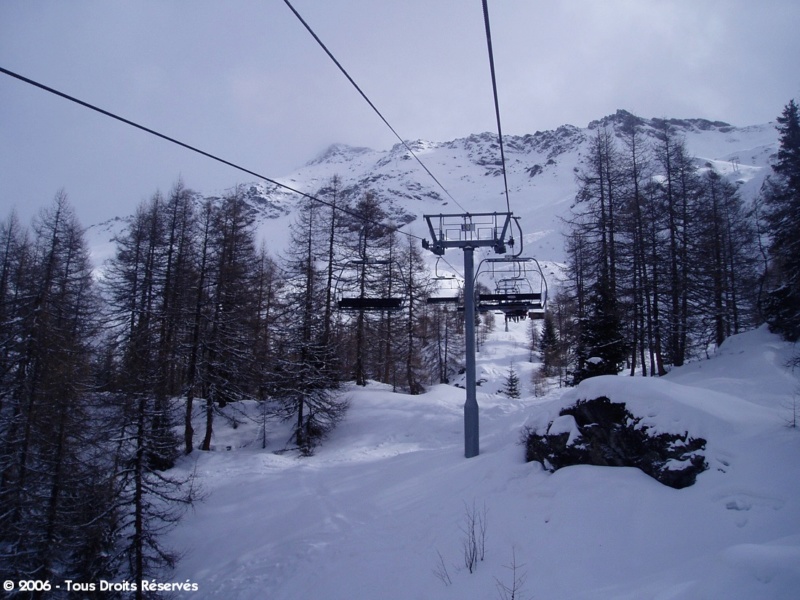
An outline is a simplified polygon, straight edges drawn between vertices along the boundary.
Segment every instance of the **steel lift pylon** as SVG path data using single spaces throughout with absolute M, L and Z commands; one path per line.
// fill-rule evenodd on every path
M 475 328 L 475 317 L 476 312 L 475 291 L 474 249 L 484 247 L 492 248 L 496 254 L 506 254 L 506 242 L 512 217 L 512 213 L 467 213 L 455 214 L 423 215 L 428 225 L 432 241 L 424 240 L 421 245 L 438 256 L 442 256 L 448 248 L 461 248 L 464 253 L 464 274 L 465 278 L 464 293 L 465 328 L 466 398 L 464 413 L 465 457 L 470 458 L 478 455 L 480 450 L 479 437 L 479 418 L 476 387 Z

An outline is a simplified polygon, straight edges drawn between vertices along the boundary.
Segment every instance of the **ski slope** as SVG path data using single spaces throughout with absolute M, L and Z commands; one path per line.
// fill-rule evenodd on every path
M 463 389 L 438 384 L 420 397 L 394 393 L 385 385 L 346 388 L 352 406 L 346 420 L 312 458 L 301 458 L 292 452 L 274 453 L 285 447 L 287 431 L 267 430 L 268 448 L 261 450 L 261 435 L 254 403 L 239 409 L 237 428 L 216 422 L 215 451 L 185 457 L 178 469 L 195 471 L 207 495 L 168 537 L 168 544 L 185 554 L 171 580 L 197 582 L 199 590 L 184 597 L 232 599 L 504 599 L 500 584 L 511 587 L 516 575 L 518 599 L 795 599 L 800 589 L 800 431 L 786 426 L 800 391 L 798 376 L 785 368 L 793 348 L 761 328 L 729 339 L 711 359 L 681 367 L 662 379 L 620 376 L 590 379 L 573 389 L 553 389 L 544 397 L 534 398 L 525 322 L 511 323 L 506 333 L 501 319 L 478 355 L 481 440 L 481 455 L 463 459 Z M 629 410 L 657 429 L 705 437 L 708 468 L 691 488 L 676 490 L 662 485 L 635 469 L 585 466 L 569 467 L 551 474 L 536 463 L 524 463 L 519 439 L 523 426 L 545 427 L 567 403 L 602 395 L 628 403 Z M 466 570 L 463 557 L 465 518 L 471 513 L 485 519 L 485 556 L 473 574 Z M 512 361 L 523 387 L 523 398 L 514 400 L 499 393 Z

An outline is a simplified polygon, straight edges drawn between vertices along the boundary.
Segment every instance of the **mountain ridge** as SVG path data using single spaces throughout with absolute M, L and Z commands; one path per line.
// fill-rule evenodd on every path
M 777 151 L 778 135 L 773 123 L 737 127 L 724 122 L 704 119 L 643 118 L 620 108 L 614 113 L 593 121 L 583 128 L 568 124 L 553 129 L 521 135 L 504 135 L 504 144 L 511 211 L 520 218 L 533 247 L 526 249 L 544 260 L 563 262 L 562 223 L 576 192 L 575 174 L 580 170 L 590 143 L 598 128 L 610 127 L 618 137 L 623 129 L 636 125 L 647 138 L 653 138 L 667 126 L 684 139 L 698 169 L 715 168 L 720 174 L 738 185 L 745 201 L 754 198 L 770 169 L 770 157 Z M 376 195 L 393 222 L 415 236 L 426 237 L 427 233 L 421 214 L 506 211 L 499 146 L 496 133 L 481 132 L 447 141 L 411 140 L 382 151 L 340 143 L 332 144 L 302 166 L 276 181 L 310 195 L 321 193 L 335 174 L 340 180 L 338 202 L 352 202 L 368 191 Z M 242 185 L 258 225 L 260 236 L 269 242 L 271 251 L 280 252 L 288 245 L 288 230 L 299 198 L 296 194 L 271 183 L 257 181 Z M 442 185 L 432 179 L 412 156 L 409 146 Z M 109 230 L 107 223 L 94 226 L 96 232 Z

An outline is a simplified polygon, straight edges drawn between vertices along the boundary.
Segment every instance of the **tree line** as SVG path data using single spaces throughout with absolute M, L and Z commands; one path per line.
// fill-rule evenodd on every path
M 178 556 L 161 544 L 161 537 L 199 495 L 192 476 L 178 477 L 172 469 L 182 454 L 213 449 L 214 428 L 226 405 L 248 399 L 260 403 L 265 447 L 268 422 L 290 423 L 291 439 L 280 440 L 303 456 L 311 453 L 345 414 L 348 404 L 342 383 L 377 380 L 414 395 L 429 384 L 447 381 L 461 364 L 459 336 L 464 334 L 456 312 L 426 304 L 432 282 L 417 245 L 400 235 L 374 194 L 346 194 L 336 176 L 318 193 L 328 202 L 300 201 L 288 248 L 275 257 L 257 239 L 255 215 L 241 187 L 220 198 L 205 198 L 178 182 L 167 195 L 158 192 L 138 207 L 115 239 L 115 255 L 103 265 L 91 265 L 83 229 L 63 191 L 26 229 L 13 214 L 0 225 L 0 571 L 17 579 L 95 581 L 99 579 L 141 581 L 173 566 Z M 397 312 L 338 311 L 339 295 L 367 297 L 401 296 L 405 301 Z
M 774 160 L 773 169 L 756 200 L 743 200 L 736 185 L 725 179 L 710 162 L 699 166 L 668 121 L 657 121 L 658 128 L 645 128 L 642 120 L 625 113 L 615 127 L 605 123 L 597 127 L 587 157 L 576 177 L 578 190 L 567 225 L 568 280 L 547 314 L 539 343 L 547 375 L 559 374 L 563 382 L 573 384 L 589 376 L 627 372 L 658 376 L 722 344 L 727 337 L 764 322 L 793 342 L 800 338 L 800 254 L 796 232 L 800 231 L 800 130 L 796 103 L 792 100 L 778 119 L 780 149 Z

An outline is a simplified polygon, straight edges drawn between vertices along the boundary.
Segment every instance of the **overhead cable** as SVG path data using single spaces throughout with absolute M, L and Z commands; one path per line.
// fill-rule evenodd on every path
M 215 155 L 149 128 L 133 121 L 101 108 L 14 72 L 0 66 L 0 72 L 89 109 L 116 120 L 194 152 L 287 190 L 306 198 L 372 224 L 387 227 L 385 224 L 368 219 L 348 209 L 342 208 L 310 194 L 301 191 Z M 412 238 L 423 240 L 420 236 L 404 231 L 397 227 L 391 226 L 387 228 Z
M 491 75 L 497 126 L 500 150 L 507 209 L 510 214 L 511 212 L 507 176 L 506 162 L 505 157 L 499 105 L 496 80 L 491 33 L 490 26 L 488 6 L 488 0 L 483 0 L 483 8 L 486 36 Z
M 420 165 L 453 202 L 455 202 L 464 212 L 468 212 L 458 202 L 442 184 L 421 160 L 408 144 L 397 132 L 364 92 L 313 30 L 288 0 L 284 0 L 285 3 L 320 46 L 373 110 Z

